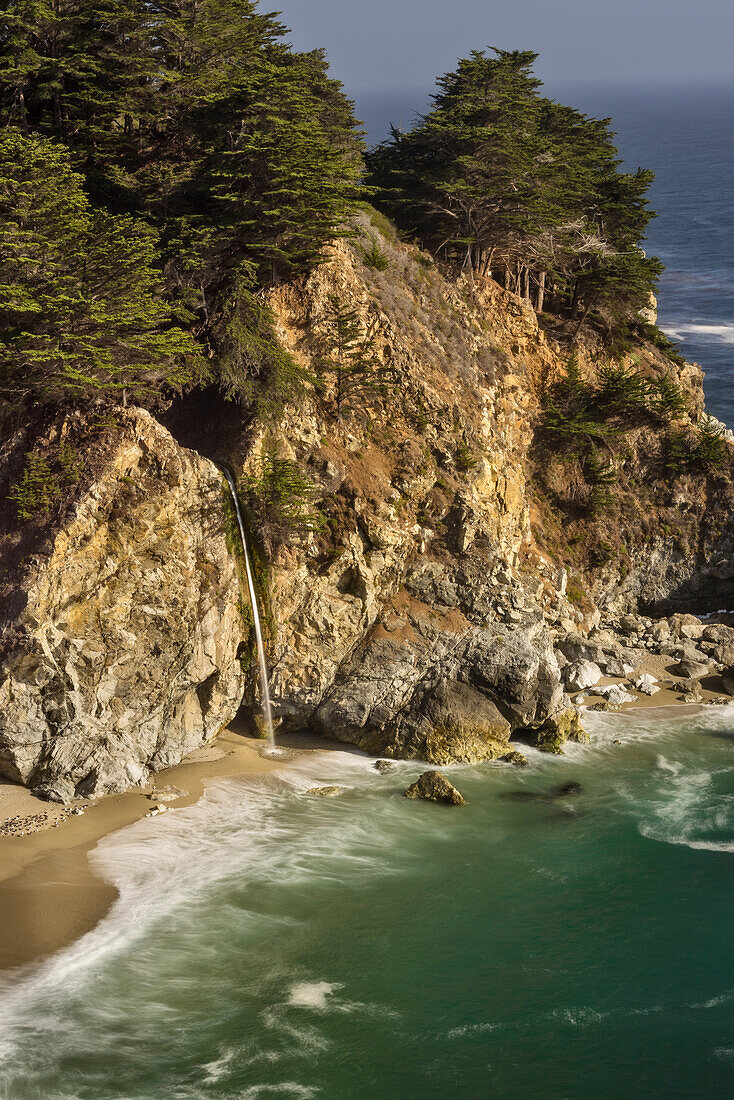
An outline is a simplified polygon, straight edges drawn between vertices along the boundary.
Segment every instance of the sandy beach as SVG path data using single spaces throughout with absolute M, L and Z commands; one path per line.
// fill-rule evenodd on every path
M 116 898 L 116 890 L 93 874 L 86 856 L 103 837 L 149 814 L 162 804 L 171 810 L 197 801 L 208 781 L 220 776 L 264 774 L 282 766 L 285 760 L 263 756 L 263 742 L 229 728 L 211 745 L 195 752 L 179 765 L 158 774 L 147 788 L 137 788 L 93 802 L 81 800 L 70 808 L 41 801 L 26 789 L 0 779 L 0 928 L 0 971 L 20 966 L 58 950 L 91 929 L 103 917 Z M 695 713 L 703 704 L 721 700 L 721 677 L 711 676 L 701 683 L 701 702 L 685 703 L 674 689 L 677 677 L 665 673 L 669 658 L 650 658 L 645 663 L 645 671 L 652 671 L 665 686 L 652 697 L 634 691 L 634 701 L 615 709 L 626 712 L 642 708 L 671 716 L 680 711 Z M 288 746 L 300 752 L 334 746 L 319 738 L 303 738 Z M 161 804 L 154 792 L 177 787 L 179 796 Z M 583 693 L 587 707 L 594 704 L 594 694 Z M 623 682 L 616 678 L 603 678 L 600 685 Z
M 263 774 L 283 766 L 283 761 L 262 756 L 263 742 L 228 730 L 223 732 L 212 746 L 198 750 L 179 765 L 158 774 L 149 788 L 137 788 L 93 802 L 82 800 L 75 806 L 84 812 L 70 817 L 63 807 L 41 801 L 24 788 L 0 780 L 0 826 L 14 819 L 31 819 L 29 827 L 37 830 L 24 835 L 0 835 L 0 970 L 20 966 L 60 949 L 92 928 L 107 911 L 116 898 L 116 890 L 92 874 L 87 855 L 105 835 L 118 830 L 147 815 L 158 803 L 150 797 L 151 788 L 177 787 L 183 794 L 165 804 L 172 809 L 194 803 L 201 795 L 208 780 L 222 776 Z M 45 816 L 43 823 L 33 819 Z

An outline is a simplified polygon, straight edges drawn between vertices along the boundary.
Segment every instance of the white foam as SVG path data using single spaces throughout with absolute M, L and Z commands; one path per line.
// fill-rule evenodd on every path
M 479 1023 L 462 1025 L 451 1029 L 447 1034 L 447 1039 L 455 1039 L 474 1034 L 482 1034 L 491 1033 L 503 1029 L 504 1024 L 500 1023 L 481 1022 Z
M 331 996 L 336 990 L 342 988 L 340 984 L 322 981 L 318 982 L 304 982 L 295 984 L 289 993 L 288 1004 L 293 1006 L 307 1008 L 322 1011 L 327 1009 L 327 997 Z
M 276 1084 L 262 1084 L 250 1086 L 243 1091 L 238 1093 L 239 1100 L 255 1100 L 263 1096 L 271 1096 L 294 1097 L 298 1100 L 305 1100 L 318 1095 L 322 1091 L 315 1087 L 305 1086 L 296 1082 L 283 1082 Z
M 718 342 L 729 344 L 734 344 L 734 323 L 712 324 L 693 322 L 674 323 L 665 327 L 666 334 L 672 339 L 681 340 L 687 337 L 699 338 L 705 341 Z

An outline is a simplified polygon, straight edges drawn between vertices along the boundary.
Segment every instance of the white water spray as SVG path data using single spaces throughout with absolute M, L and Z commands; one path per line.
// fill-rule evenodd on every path
M 228 483 L 236 514 L 244 554 L 248 587 L 254 622 L 258 654 L 263 714 L 265 722 L 270 751 L 275 750 L 275 742 L 271 703 L 269 689 L 268 672 L 255 587 L 244 523 L 234 478 L 231 473 L 226 467 L 222 467 L 224 475 Z

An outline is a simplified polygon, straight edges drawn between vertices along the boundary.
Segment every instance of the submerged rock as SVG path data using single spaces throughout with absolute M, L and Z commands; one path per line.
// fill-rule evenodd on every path
M 385 760 L 380 759 L 375 762 L 374 767 L 380 774 L 386 774 L 394 770 L 396 766 L 393 761 Z
M 500 762 L 507 763 L 516 766 L 527 767 L 529 763 L 526 756 L 521 752 L 517 750 L 513 750 L 502 757 L 500 757 Z
M 465 800 L 458 790 L 440 773 L 436 771 L 429 771 L 422 774 L 419 779 L 404 792 L 405 797 L 411 799 L 421 799 L 441 804 L 458 805 L 465 805 Z
M 332 785 L 326 785 L 328 786 L 315 787 L 310 789 L 305 792 L 309 795 L 325 797 L 336 797 L 344 793 L 348 788 L 342 786 Z

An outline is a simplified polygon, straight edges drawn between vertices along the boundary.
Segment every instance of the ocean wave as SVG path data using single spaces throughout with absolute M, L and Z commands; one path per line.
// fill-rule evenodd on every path
M 278 1050 L 307 1059 L 330 1046 L 320 1028 L 294 1016 L 329 1011 L 390 1016 L 390 1007 L 341 999 L 338 983 L 297 981 L 284 963 L 271 968 L 265 948 L 259 970 L 243 982 L 221 971 L 221 941 L 234 936 L 243 951 L 249 942 L 256 957 L 258 944 L 285 943 L 303 918 L 295 913 L 302 883 L 389 874 L 394 827 L 381 836 L 379 815 L 375 815 L 373 787 L 384 805 L 389 786 L 367 759 L 336 750 L 309 756 L 267 776 L 221 779 L 207 788 L 200 802 L 151 821 L 144 819 L 104 839 L 90 857 L 95 871 L 117 887 L 119 895 L 106 917 L 94 929 L 61 953 L 0 982 L 0 1097 L 4 1081 L 12 1082 L 9 1097 L 41 1097 L 51 1063 L 60 1082 L 63 1062 L 85 1053 L 103 1068 L 112 1035 L 119 1050 L 129 1047 L 132 1060 L 158 1030 L 173 1035 L 197 1013 L 206 1027 L 206 998 L 212 999 L 211 1012 L 219 1011 L 218 998 L 251 996 L 259 1006 L 270 1004 L 259 1017 L 273 1041 L 229 1049 L 198 1063 L 201 1081 L 227 1081 L 235 1070 L 279 1060 Z M 365 789 L 364 805 L 339 808 L 339 800 L 303 799 L 302 794 L 313 786 L 347 781 Z M 165 1094 L 193 1099 L 210 1094 L 187 1084 Z M 207 967 L 217 974 L 211 990 L 206 987 Z M 281 890 L 287 890 L 289 902 L 277 903 Z M 274 891 L 275 902 L 260 901 Z M 276 1086 L 283 1096 L 290 1084 Z
M 680 323 L 672 322 L 665 325 L 664 330 L 669 337 L 675 340 L 696 339 L 703 343 L 713 343 L 734 344 L 734 323 L 712 324 L 693 322 Z
M 656 771 L 653 775 L 654 788 L 637 807 L 640 817 L 638 828 L 641 835 L 654 841 L 686 847 L 692 850 L 727 853 L 734 852 L 734 795 L 717 790 L 717 780 L 722 774 L 731 772 L 729 766 L 722 769 L 694 767 L 690 760 L 670 760 L 662 754 L 657 757 Z

